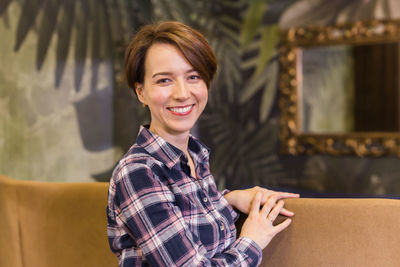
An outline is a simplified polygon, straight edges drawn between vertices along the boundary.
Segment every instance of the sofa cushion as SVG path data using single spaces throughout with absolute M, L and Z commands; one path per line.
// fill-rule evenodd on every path
M 117 266 L 117 257 L 111 253 L 108 245 L 106 227 L 106 212 L 108 183 L 60 183 L 17 181 L 8 179 L 8 183 L 13 185 L 15 197 L 14 204 L 7 209 L 0 212 L 7 212 L 8 221 L 12 220 L 11 231 L 17 224 L 18 232 L 12 235 L 13 241 L 19 239 L 19 247 L 13 255 L 21 254 L 22 266 L 27 267 L 54 267 L 58 267 Z M 2 177 L 0 181 L 2 184 L 6 178 Z M 0 260 L 0 266 L 5 266 Z M 10 267 L 19 265 L 6 265 Z

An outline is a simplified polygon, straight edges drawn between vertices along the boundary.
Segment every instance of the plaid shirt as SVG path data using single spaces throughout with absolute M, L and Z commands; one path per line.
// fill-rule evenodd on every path
M 108 218 L 108 236 L 111 249 L 119 258 L 119 266 L 143 266 L 148 265 L 155 266 L 257 266 L 261 260 L 262 251 L 255 242 L 248 238 L 242 237 L 236 240 L 236 229 L 234 223 L 238 216 L 222 195 L 217 189 L 209 167 L 209 150 L 191 135 L 188 146 L 195 165 L 197 179 L 190 176 L 190 169 L 187 158 L 184 153 L 144 127 L 141 127 L 136 143 L 119 162 L 114 170 L 109 189 L 109 196 L 107 212 Z

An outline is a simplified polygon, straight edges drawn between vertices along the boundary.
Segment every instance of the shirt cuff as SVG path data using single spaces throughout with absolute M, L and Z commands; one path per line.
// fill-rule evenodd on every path
M 251 266 L 257 266 L 261 263 L 262 257 L 262 249 L 251 239 L 243 236 L 241 237 L 235 241 L 234 246 L 240 251 L 246 254 L 252 263 Z
M 231 215 L 233 219 L 233 220 L 235 223 L 238 219 L 240 215 L 239 214 L 231 205 L 229 205 L 231 210 Z M 224 196 L 232 191 L 228 189 L 225 189 L 220 193 Z
M 228 189 L 225 189 L 220 193 L 224 196 L 230 192 L 232 191 Z

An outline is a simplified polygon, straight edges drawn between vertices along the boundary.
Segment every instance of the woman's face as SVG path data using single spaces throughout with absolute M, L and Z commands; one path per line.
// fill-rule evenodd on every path
M 188 62 L 177 48 L 170 44 L 158 43 L 153 45 L 148 49 L 145 61 L 145 69 L 144 84 L 136 84 L 136 90 L 139 100 L 149 107 L 151 115 L 151 123 L 150 128 L 159 135 L 163 137 L 171 136 L 176 136 L 182 134 L 188 134 L 201 114 L 206 105 L 208 97 L 208 89 L 204 81 Z

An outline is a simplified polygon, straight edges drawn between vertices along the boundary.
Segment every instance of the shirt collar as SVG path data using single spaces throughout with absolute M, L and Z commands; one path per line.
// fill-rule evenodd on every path
M 185 154 L 181 150 L 169 143 L 161 137 L 154 133 L 149 130 L 147 126 L 141 126 L 138 135 L 136 142 L 139 146 L 143 147 L 148 153 L 158 160 L 164 163 L 170 169 L 177 164 L 182 160 L 187 161 Z M 209 148 L 203 144 L 191 135 L 189 137 L 188 148 L 191 155 L 194 161 L 199 162 L 209 161 Z

